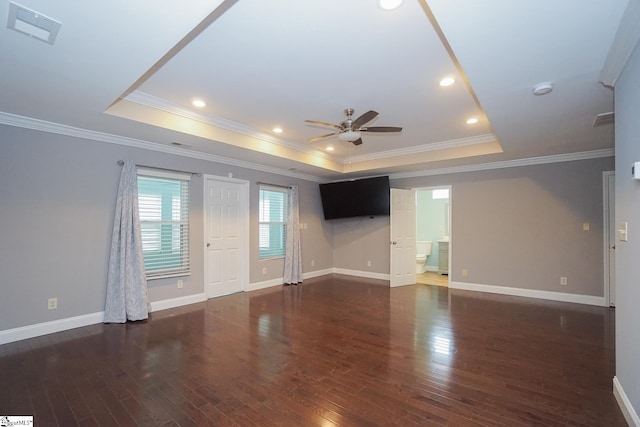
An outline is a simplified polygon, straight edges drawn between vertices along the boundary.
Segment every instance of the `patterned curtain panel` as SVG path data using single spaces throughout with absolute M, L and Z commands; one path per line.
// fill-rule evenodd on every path
M 104 323 L 123 323 L 129 320 L 142 320 L 148 318 L 148 297 L 143 255 L 138 206 L 138 196 L 136 166 L 131 162 L 125 162 L 122 171 L 118 191 L 111 246 L 107 285 Z
M 303 282 L 302 273 L 302 266 L 300 236 L 299 209 L 298 194 L 298 186 L 291 186 L 288 191 L 288 210 L 286 232 L 285 262 L 284 271 L 284 284 L 296 284 Z

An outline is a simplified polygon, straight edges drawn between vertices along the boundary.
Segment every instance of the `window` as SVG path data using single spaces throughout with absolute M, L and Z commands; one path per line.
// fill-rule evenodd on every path
M 432 199 L 436 200 L 437 199 L 448 199 L 449 197 L 449 190 L 448 188 L 445 188 L 441 189 L 434 189 L 432 193 Z
M 145 169 L 138 169 L 138 201 L 144 262 L 147 278 L 155 278 L 190 274 L 189 247 L 189 175 L 185 175 Z
M 259 244 L 260 258 L 267 258 L 280 257 L 284 256 L 286 239 L 287 199 L 288 194 L 286 189 L 264 186 L 261 185 L 259 192 Z

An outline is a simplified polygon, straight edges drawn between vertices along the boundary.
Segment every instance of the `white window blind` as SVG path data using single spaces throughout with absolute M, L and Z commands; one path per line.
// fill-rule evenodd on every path
M 259 191 L 259 246 L 260 258 L 267 258 L 280 257 L 284 256 L 286 240 L 287 202 L 287 198 L 288 194 L 286 189 L 261 185 Z
M 190 175 L 186 175 L 148 169 L 138 169 L 138 198 L 145 271 L 148 278 L 156 278 L 190 274 L 189 243 L 189 189 Z

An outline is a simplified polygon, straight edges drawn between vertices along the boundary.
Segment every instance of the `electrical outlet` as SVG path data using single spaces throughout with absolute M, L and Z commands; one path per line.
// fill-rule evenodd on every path
M 560 278 L 560 285 L 566 286 L 568 284 L 567 277 L 564 277 L 564 276 Z
M 57 298 L 49 298 L 48 301 L 48 310 L 53 310 L 57 309 Z
M 267 273 L 267 268 L 265 267 L 263 267 L 262 272 L 263 275 L 266 275 Z
M 183 280 L 178 280 L 177 283 L 177 288 L 181 289 L 182 288 L 184 287 Z
M 315 266 L 315 260 L 311 260 L 311 265 L 312 267 Z
M 585 223 L 587 222 L 583 223 L 583 231 L 590 231 L 590 223 Z
M 463 277 L 467 277 L 468 275 L 468 271 L 466 268 L 462 270 L 462 275 Z
M 367 266 L 370 267 L 372 266 L 372 262 L 370 261 L 371 260 L 367 261 Z

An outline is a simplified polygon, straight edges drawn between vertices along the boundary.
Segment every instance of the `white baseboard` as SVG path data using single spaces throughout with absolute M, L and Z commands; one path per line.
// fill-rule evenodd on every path
M 491 285 L 476 284 L 463 282 L 456 282 L 452 281 L 449 286 L 452 289 L 457 289 L 516 296 L 534 298 L 557 301 L 599 306 L 606 306 L 604 297 L 564 293 L 548 291 L 526 289 Z
M 104 322 L 104 312 L 93 313 L 51 321 L 16 328 L 0 331 L 0 345 L 31 338 L 85 326 Z
M 613 382 L 613 393 L 620 408 L 629 426 L 634 427 L 640 427 L 640 418 L 628 398 L 618 379 L 614 375 Z
M 334 270 L 333 268 L 330 268 L 322 270 L 317 270 L 312 272 L 304 273 L 303 275 L 303 279 L 309 279 L 322 276 L 333 274 Z
M 104 319 L 104 311 L 51 321 L 0 331 L 0 345 L 31 338 L 72 329 L 96 324 L 103 323 Z M 206 296 L 204 293 L 171 299 L 152 302 L 150 303 L 152 312 L 181 306 L 198 302 L 206 301 Z
M 272 279 L 266 281 L 250 283 L 246 291 L 253 291 L 266 288 L 283 285 L 283 279 L 281 276 L 280 278 Z
M 205 293 L 195 294 L 182 297 L 175 298 L 152 302 L 150 304 L 151 308 L 151 312 L 155 312 L 163 310 L 206 301 L 207 297 Z
M 283 285 L 284 281 L 283 277 L 278 278 L 260 282 L 251 283 L 248 287 L 246 291 L 252 291 L 277 286 Z M 322 276 L 332 274 L 334 271 L 334 269 L 330 268 L 329 269 L 319 270 L 303 273 L 303 280 Z
M 390 274 L 380 273 L 365 271 L 353 270 L 349 269 L 333 268 L 332 271 L 335 274 L 339 274 L 366 278 L 383 280 L 390 281 Z

